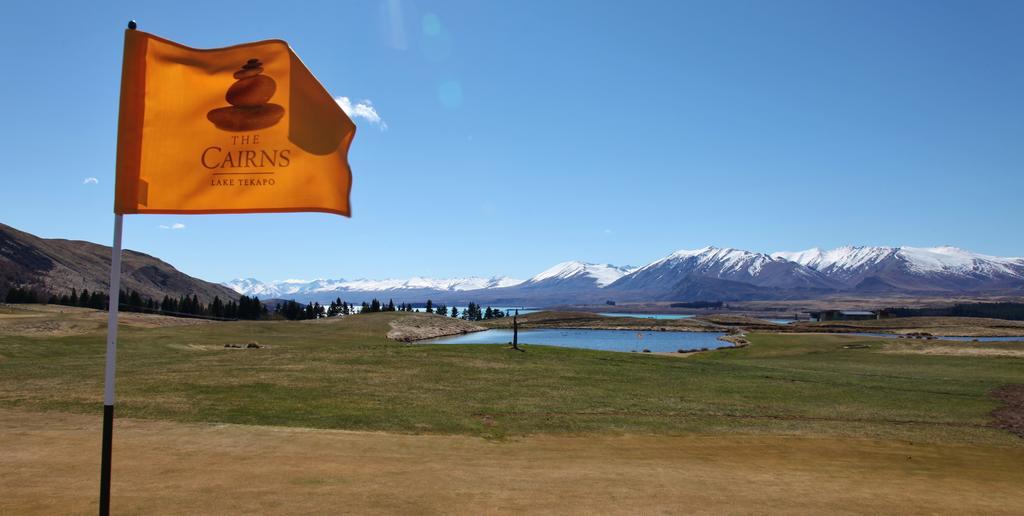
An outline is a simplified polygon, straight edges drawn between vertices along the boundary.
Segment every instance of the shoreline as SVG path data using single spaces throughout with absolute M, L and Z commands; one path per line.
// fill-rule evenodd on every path
M 961 318 L 907 318 L 865 321 L 861 323 L 842 322 L 777 324 L 745 317 L 702 317 L 683 319 L 649 319 L 603 316 L 580 312 L 541 311 L 520 316 L 519 328 L 524 331 L 549 329 L 695 333 L 725 333 L 727 338 L 752 332 L 787 334 L 806 334 L 839 335 L 876 334 L 878 338 L 917 340 L 936 340 L 946 338 L 1018 338 L 1024 341 L 1024 322 Z M 420 342 L 445 337 L 473 333 L 490 329 L 511 329 L 511 318 L 494 319 L 473 322 L 429 314 L 415 314 L 392 321 L 388 339 L 403 342 Z

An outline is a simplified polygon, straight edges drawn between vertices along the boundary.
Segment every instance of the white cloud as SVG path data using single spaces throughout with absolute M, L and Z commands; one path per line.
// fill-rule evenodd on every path
M 343 96 L 339 96 L 334 99 L 347 115 L 353 118 L 360 118 L 380 127 L 381 131 L 387 130 L 388 126 L 382 119 L 369 99 L 354 103 L 347 97 Z
M 95 177 L 88 177 L 83 180 L 83 184 L 98 184 L 99 180 Z
M 181 230 L 185 228 L 186 227 L 184 224 L 180 223 L 173 223 L 175 224 L 167 225 L 161 225 L 157 226 L 161 229 L 168 230 Z

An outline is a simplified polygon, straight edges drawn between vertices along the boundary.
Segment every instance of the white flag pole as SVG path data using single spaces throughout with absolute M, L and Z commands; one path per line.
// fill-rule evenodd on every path
M 113 242 L 111 260 L 109 299 L 108 330 L 106 345 L 106 358 L 104 388 L 104 403 L 102 437 L 102 446 L 99 515 L 104 516 L 109 514 L 112 439 L 113 419 L 115 393 L 115 373 L 119 299 L 121 268 L 122 240 L 122 232 L 123 214 L 115 214 Z

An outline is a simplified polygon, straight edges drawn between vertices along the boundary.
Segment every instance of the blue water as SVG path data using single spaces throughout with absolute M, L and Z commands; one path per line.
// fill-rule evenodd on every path
M 599 313 L 598 315 L 610 317 L 628 317 L 637 318 L 660 319 L 669 320 L 676 319 L 691 318 L 695 315 L 667 314 L 630 313 Z
M 612 317 L 624 317 L 643 318 L 668 320 L 690 318 L 696 317 L 693 315 L 671 314 L 631 313 L 600 313 L 597 315 Z M 796 321 L 793 319 L 767 319 L 767 321 L 776 324 L 790 324 Z
M 612 351 L 640 351 L 647 349 L 653 352 L 676 352 L 681 349 L 688 350 L 704 348 L 712 349 L 732 345 L 716 339 L 725 333 L 681 332 L 659 332 L 618 330 L 552 329 L 533 329 L 519 331 L 519 344 L 538 344 L 562 347 Z M 445 344 L 506 344 L 512 341 L 512 330 L 490 330 L 424 341 L 424 343 Z
M 1024 336 L 1006 337 L 970 337 L 948 336 L 935 336 L 935 340 L 954 341 L 964 341 L 968 342 L 976 340 L 979 342 L 1024 342 Z M 881 337 L 894 339 L 898 339 L 899 335 L 878 333 L 850 333 L 846 335 L 852 335 L 872 337 Z M 909 340 L 928 340 L 926 339 L 918 338 L 916 339 L 906 339 Z
M 519 316 L 541 311 L 541 309 L 537 308 L 512 307 L 496 306 L 491 306 L 492 309 L 502 310 L 510 316 L 514 315 L 515 311 L 518 309 Z M 464 312 L 469 307 L 465 306 L 456 306 L 460 314 Z M 485 310 L 488 305 L 482 305 L 480 310 Z M 451 308 L 450 306 L 446 308 L 450 312 Z

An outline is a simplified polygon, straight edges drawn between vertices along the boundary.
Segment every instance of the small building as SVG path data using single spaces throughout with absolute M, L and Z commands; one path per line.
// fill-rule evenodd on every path
M 827 310 L 819 312 L 811 312 L 811 317 L 819 322 L 824 321 L 839 321 L 866 320 L 883 319 L 886 315 L 884 311 L 870 311 L 848 310 Z

